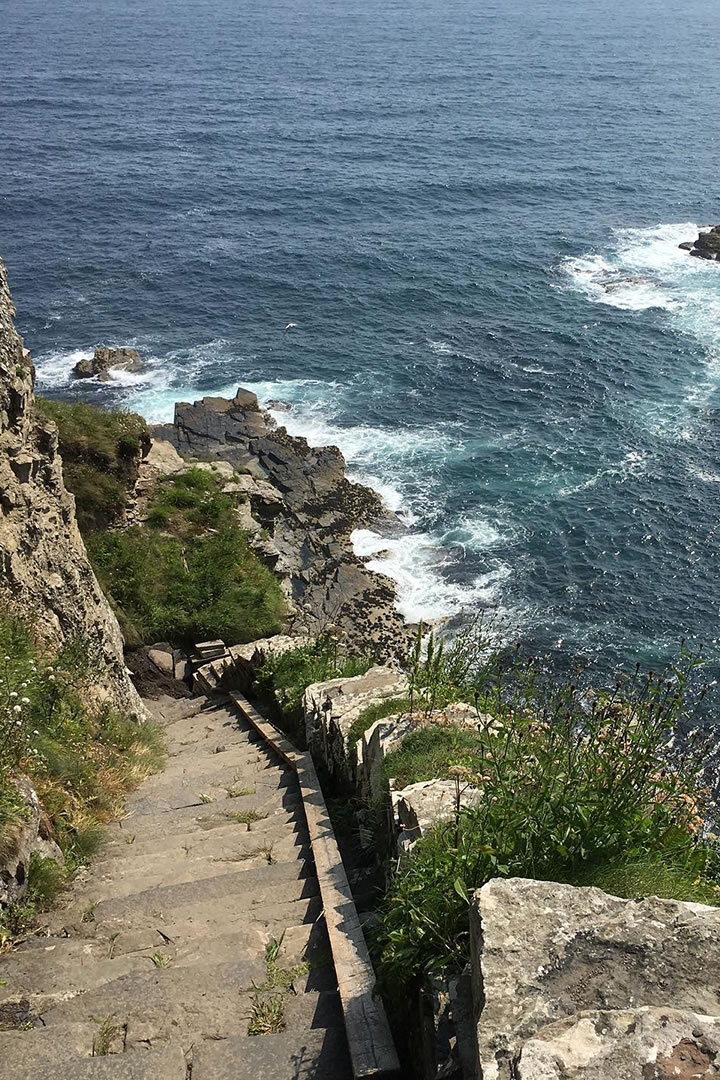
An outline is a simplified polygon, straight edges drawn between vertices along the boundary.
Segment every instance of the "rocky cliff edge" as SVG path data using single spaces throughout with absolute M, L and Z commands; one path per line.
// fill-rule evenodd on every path
M 5 609 L 31 621 L 40 643 L 54 650 L 72 639 L 84 638 L 101 662 L 93 692 L 99 702 L 105 701 L 126 712 L 143 716 L 143 707 L 126 671 L 123 655 L 123 642 L 118 623 L 91 569 L 76 522 L 74 497 L 64 487 L 55 425 L 37 416 L 34 409 L 34 371 L 29 353 L 14 325 L 15 310 L 8 286 L 6 268 L 0 260 L 0 599 Z

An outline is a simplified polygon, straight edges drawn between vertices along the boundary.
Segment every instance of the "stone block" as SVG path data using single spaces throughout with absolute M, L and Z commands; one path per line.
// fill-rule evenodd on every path
M 480 1075 L 485 1080 L 510 1080 L 523 1046 L 547 1025 L 586 1011 L 628 1010 L 648 1006 L 686 1010 L 713 1017 L 720 1017 L 720 909 L 654 897 L 631 901 L 611 896 L 596 888 L 577 888 L 562 884 L 516 878 L 492 880 L 475 894 L 471 907 L 471 955 Z M 604 1076 L 661 1077 L 663 1073 L 614 1073 L 610 1069 Z M 539 1080 L 543 1073 L 530 1073 L 527 1067 L 524 1076 Z

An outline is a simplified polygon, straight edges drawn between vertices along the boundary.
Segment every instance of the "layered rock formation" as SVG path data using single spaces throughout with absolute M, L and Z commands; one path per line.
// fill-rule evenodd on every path
M 395 590 L 388 578 L 370 571 L 354 554 L 349 536 L 356 527 L 379 525 L 396 532 L 403 528 L 374 491 L 346 480 L 344 457 L 336 447 L 311 448 L 305 439 L 293 437 L 258 407 L 256 396 L 241 388 L 233 400 L 208 396 L 193 404 L 177 403 L 173 423 L 154 427 L 153 439 L 170 444 L 188 460 L 228 463 L 247 472 L 232 482 L 232 490 L 245 497 L 244 527 L 254 536 L 253 545 L 263 560 L 278 574 L 285 589 L 290 611 L 289 631 L 295 635 L 314 635 L 337 629 L 357 647 L 387 658 L 406 654 L 408 629 L 395 608 Z
M 5 611 L 14 612 L 31 621 L 40 640 L 55 650 L 71 639 L 84 638 L 100 664 L 94 694 L 124 711 L 141 716 L 145 712 L 128 676 L 123 657 L 123 641 L 116 619 L 94 576 L 76 523 L 74 498 L 64 486 L 55 424 L 37 417 L 33 407 L 34 372 L 29 354 L 15 328 L 13 306 L 4 265 L 0 261 L 0 592 Z

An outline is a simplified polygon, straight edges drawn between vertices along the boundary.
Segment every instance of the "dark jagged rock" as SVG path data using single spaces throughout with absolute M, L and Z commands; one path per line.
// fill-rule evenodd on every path
M 407 626 L 395 608 L 395 588 L 388 578 L 369 570 L 353 551 L 350 536 L 355 527 L 379 527 L 392 536 L 404 528 L 394 514 L 387 510 L 377 492 L 346 479 L 344 457 L 337 447 L 312 448 L 305 439 L 292 436 L 257 406 L 256 396 L 241 388 L 233 400 L 210 398 L 176 405 L 174 424 L 157 425 L 152 431 L 154 439 L 169 441 L 185 458 L 220 459 L 245 468 L 250 475 L 242 486 L 246 501 L 245 525 L 259 529 L 253 543 L 257 551 L 282 579 L 291 608 L 291 632 L 314 634 L 336 628 L 364 649 L 372 649 L 382 658 L 403 655 L 407 646 Z
M 684 242 L 679 245 L 680 249 L 686 251 L 692 256 L 709 260 L 720 260 L 720 225 L 716 225 L 707 230 L 700 233 L 695 241 L 688 241 Z
M 78 378 L 86 378 L 97 377 L 102 381 L 109 381 L 111 377 L 110 372 L 113 368 L 133 372 L 142 371 L 142 364 L 138 351 L 127 347 L 110 348 L 106 347 L 97 347 L 92 358 L 82 358 L 73 369 L 73 374 Z

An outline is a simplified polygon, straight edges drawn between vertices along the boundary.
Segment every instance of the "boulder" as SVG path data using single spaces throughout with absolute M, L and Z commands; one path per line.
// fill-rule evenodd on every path
M 148 660 L 162 673 L 170 676 L 174 676 L 174 660 L 172 646 L 163 644 L 150 647 L 147 652 Z
M 18 775 L 13 781 L 20 795 L 23 807 L 23 818 L 18 822 L 4 825 L 0 833 L 0 908 L 9 903 L 21 902 L 27 889 L 30 864 L 33 854 L 52 859 L 63 866 L 64 858 L 57 844 L 47 836 L 42 835 L 42 817 L 39 799 L 29 779 L 23 775 Z
M 509 1080 L 522 1047 L 549 1024 L 588 1010 L 616 1010 L 654 1006 L 690 1010 L 704 1016 L 720 1017 L 720 909 L 654 897 L 630 901 L 608 895 L 597 888 L 578 888 L 556 883 L 515 878 L 492 880 L 475 894 L 471 907 L 471 954 L 480 1074 L 484 1080 Z M 636 1076 L 645 1080 L 645 1073 L 609 1073 L 605 1076 Z
M 408 684 L 405 675 L 390 667 L 376 666 L 363 675 L 332 680 L 308 686 L 304 698 L 306 736 L 308 747 L 322 761 L 339 782 L 347 784 L 350 780 L 350 764 L 347 754 L 347 736 L 355 719 L 367 708 L 392 698 L 408 696 Z
M 169 441 L 157 439 L 152 441 L 150 449 L 144 460 L 143 465 L 158 475 L 170 475 L 187 469 L 188 465 Z
M 720 1073 L 720 1019 L 670 1007 L 642 1007 L 615 1011 L 588 1011 L 545 1027 L 522 1047 L 513 1075 L 518 1080 L 615 1080 L 716 1080 Z
M 678 244 L 679 249 L 687 251 L 692 251 L 695 245 L 693 241 L 689 241 Z
M 392 794 L 398 825 L 401 831 L 397 841 L 399 850 L 408 852 L 417 840 L 436 824 L 442 821 L 451 819 L 455 813 L 458 797 L 458 788 L 454 780 L 433 779 L 412 784 Z M 478 789 L 461 783 L 459 791 L 459 801 L 461 809 L 477 805 L 482 800 L 482 794 Z
M 232 404 L 235 408 L 239 408 L 252 411 L 259 411 L 259 405 L 256 394 L 244 388 L 239 387 L 233 400 Z
M 111 377 L 110 373 L 113 368 L 133 372 L 138 372 L 142 370 L 142 363 L 138 351 L 132 348 L 124 347 L 97 347 L 92 358 L 82 358 L 73 369 L 73 374 L 79 378 L 97 377 L 102 381 L 109 381 Z

